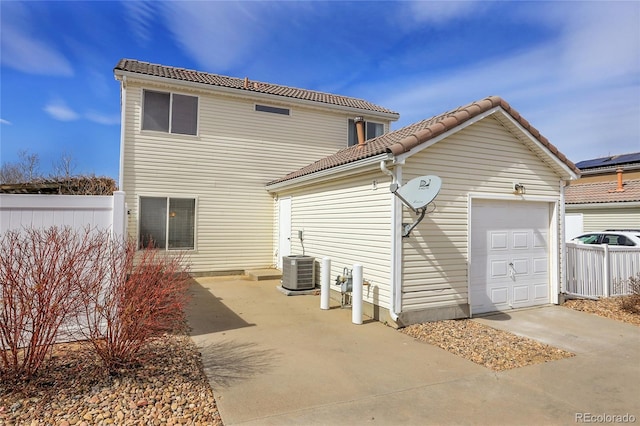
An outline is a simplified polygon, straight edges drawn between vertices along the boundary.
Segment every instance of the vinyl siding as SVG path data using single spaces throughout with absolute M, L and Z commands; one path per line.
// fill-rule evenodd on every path
M 512 194 L 513 181 L 525 185 L 527 195 L 560 198 L 559 177 L 531 151 L 492 117 L 488 117 L 408 158 L 402 172 L 403 182 L 425 174 L 441 176 L 443 182 L 441 192 L 435 200 L 436 210 L 426 216 L 422 223 L 413 231 L 411 237 L 403 239 L 402 282 L 402 312 L 407 311 L 449 306 L 468 303 L 468 282 L 467 278 L 469 217 L 468 193 L 483 193 L 503 196 Z M 404 222 L 412 223 L 415 217 L 404 207 Z
M 129 215 L 128 229 L 131 236 L 137 237 L 138 196 L 192 196 L 197 198 L 196 225 L 196 249 L 190 255 L 193 272 L 228 271 L 273 266 L 274 206 L 273 198 L 265 189 L 264 184 L 332 153 L 347 145 L 347 121 L 350 116 L 346 113 L 259 101 L 260 104 L 288 108 L 292 111 L 290 116 L 255 111 L 255 100 L 229 96 L 211 92 L 187 91 L 182 88 L 145 83 L 143 88 L 199 96 L 198 136 L 173 135 L 159 132 L 141 131 L 141 119 L 143 83 L 130 78 L 127 82 L 123 178 L 122 189 L 126 192 Z
M 636 229 L 640 228 L 640 207 L 625 207 L 593 208 L 575 208 L 567 204 L 565 208 L 567 213 L 582 213 L 583 217 L 583 232 L 590 232 L 601 231 L 607 229 Z
M 391 261 L 391 204 L 393 200 L 386 184 L 381 184 L 374 190 L 371 181 L 386 182 L 379 172 L 375 172 L 314 185 L 309 185 L 297 190 L 279 193 L 279 197 L 292 196 L 292 254 L 302 254 L 302 247 L 297 237 L 299 229 L 303 231 L 305 254 L 314 257 L 319 261 L 324 257 L 331 258 L 331 269 L 332 285 L 336 276 L 343 273 L 343 268 L 351 269 L 355 263 L 363 265 L 363 277 L 370 285 L 364 287 L 364 300 L 379 306 L 389 307 L 389 285 Z

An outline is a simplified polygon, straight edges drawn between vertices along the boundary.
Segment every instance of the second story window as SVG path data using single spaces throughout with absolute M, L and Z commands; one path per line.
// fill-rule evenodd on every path
M 384 125 L 380 123 L 365 121 L 364 130 L 365 128 L 365 140 L 366 140 L 382 135 L 384 132 Z M 348 124 L 348 145 L 350 146 L 358 144 L 356 125 L 354 119 L 349 119 Z
M 178 134 L 197 135 L 198 103 L 198 97 L 172 93 L 144 90 L 142 129 Z

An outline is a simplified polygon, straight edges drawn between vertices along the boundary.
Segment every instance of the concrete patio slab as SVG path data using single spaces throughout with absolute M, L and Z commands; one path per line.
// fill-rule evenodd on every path
M 620 415 L 629 413 L 640 421 L 640 328 L 554 306 L 540 309 L 509 313 L 509 317 L 479 319 L 497 328 L 513 327 L 518 334 L 527 333 L 537 339 L 575 352 L 577 357 L 497 373 L 435 347 L 418 341 L 376 321 L 366 321 L 361 325 L 351 324 L 351 312 L 332 300 L 332 310 L 319 310 L 320 296 L 287 297 L 276 289 L 280 281 L 250 281 L 237 277 L 197 278 L 192 290 L 194 296 L 189 312 L 192 338 L 201 349 L 205 370 L 212 386 L 225 425 L 349 425 L 372 424 L 386 425 L 463 424 L 573 424 L 580 413 Z

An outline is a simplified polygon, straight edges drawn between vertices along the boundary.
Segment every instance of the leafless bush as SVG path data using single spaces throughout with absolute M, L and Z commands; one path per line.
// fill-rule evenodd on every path
M 52 227 L 47 229 L 27 229 L 20 231 L 9 230 L 0 237 L 0 341 L 0 375 L 11 378 L 29 377 L 35 374 L 45 360 L 57 338 L 61 326 L 76 314 L 81 305 L 82 287 L 100 279 L 100 266 L 95 254 L 103 245 L 103 235 L 87 229 L 83 232 L 75 232 L 69 228 Z
M 135 363 L 144 346 L 154 337 L 184 327 L 184 307 L 187 301 L 187 291 L 190 278 L 186 270 L 184 254 L 180 253 L 170 255 L 163 251 L 148 249 L 136 252 L 136 242 L 131 240 L 121 244 L 115 243 L 111 244 L 106 252 L 104 265 L 106 269 L 105 278 L 102 282 L 93 282 L 93 288 L 84 288 L 84 312 L 81 320 L 87 337 L 91 342 L 106 368 L 111 372 L 128 365 Z
M 638 314 L 640 314 L 640 273 L 634 277 L 630 277 L 626 283 L 628 287 L 629 291 L 628 295 L 622 297 L 622 308 L 627 311 Z

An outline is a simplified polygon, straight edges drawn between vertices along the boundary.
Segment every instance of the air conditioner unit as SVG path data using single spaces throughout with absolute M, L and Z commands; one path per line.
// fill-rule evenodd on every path
M 301 290 L 312 289 L 315 287 L 314 272 L 314 257 L 301 255 L 296 255 L 292 256 L 283 256 L 282 287 L 289 290 Z

